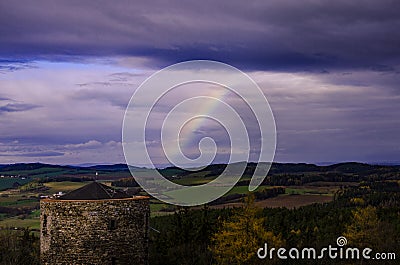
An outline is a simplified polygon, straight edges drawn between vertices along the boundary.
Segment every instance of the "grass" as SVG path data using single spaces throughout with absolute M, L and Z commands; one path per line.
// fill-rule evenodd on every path
M 40 210 L 36 209 L 31 212 L 27 218 L 23 219 L 16 217 L 12 217 L 6 218 L 5 214 L 0 216 L 0 227 L 8 227 L 15 228 L 13 227 L 23 228 L 40 229 Z M 11 207 L 19 207 L 17 208 L 25 207 L 34 208 L 38 206 L 39 202 L 37 199 L 29 198 L 29 196 L 37 196 L 37 193 L 27 192 L 21 192 L 8 195 L 8 197 L 0 197 L 0 206 Z M 44 185 L 50 189 L 44 193 L 47 194 L 52 194 L 57 193 L 61 191 L 66 192 L 79 188 L 88 183 L 86 182 L 51 182 Z
M 334 186 L 294 186 L 286 187 L 286 194 L 273 198 L 257 202 L 260 207 L 289 207 L 287 208 L 297 207 L 313 203 L 318 203 L 330 201 L 332 197 L 326 195 L 332 195 L 337 188 Z M 39 202 L 29 196 L 38 196 L 37 192 L 20 191 L 22 192 L 9 193 L 3 192 L 4 197 L 0 197 L 0 206 L 11 207 L 30 207 L 35 208 Z M 33 210 L 25 220 L 18 217 L 8 217 L 4 214 L 0 214 L 0 227 L 12 227 L 38 229 L 40 228 L 40 210 Z M 68 192 L 80 188 L 89 182 L 74 182 L 66 181 L 64 182 L 51 182 L 43 184 L 50 189 L 43 194 L 52 194 L 60 192 Z M 185 185 L 197 185 L 207 183 L 213 179 L 198 175 L 192 174 L 182 179 L 176 179 L 175 182 Z M 150 204 L 151 216 L 156 216 L 170 214 L 172 213 L 162 210 L 170 206 L 157 200 L 152 200 Z M 225 195 L 238 194 L 248 194 L 248 186 L 235 186 Z M 191 199 L 197 190 L 196 186 L 193 186 L 194 190 L 188 191 L 190 193 L 173 191 L 167 192 L 167 195 L 174 195 L 183 196 Z M 271 186 L 260 186 L 257 191 L 271 188 Z M 211 187 L 213 192 L 219 191 L 222 187 Z M 230 206 L 230 203 L 218 207 Z M 201 194 L 196 195 L 201 196 Z
M 333 197 L 332 196 L 320 195 L 301 194 L 293 195 L 284 194 L 276 197 L 270 198 L 264 200 L 258 201 L 255 203 L 257 207 L 264 208 L 280 208 L 282 207 L 291 209 L 292 208 L 296 208 L 316 203 L 324 203 L 332 201 Z M 243 206 L 243 202 L 236 202 L 234 203 L 229 203 L 215 206 L 211 206 L 211 208 L 215 208 L 238 207 Z
M 38 199 L 34 198 L 32 198 L 29 196 L 37 197 L 37 194 L 28 192 L 18 192 L 7 195 L 6 198 L 4 195 L 0 197 L 0 206 L 7 207 L 15 208 L 16 207 L 20 208 L 21 207 L 29 207 L 34 206 L 39 204 Z
M 40 210 L 37 209 L 32 211 L 27 218 L 23 219 L 16 217 L 5 218 L 4 219 L 5 215 L 0 216 L 0 227 L 12 227 L 25 228 L 40 229 Z M 39 201 L 28 197 L 31 195 L 38 195 L 30 192 L 22 192 L 18 193 L 12 194 L 7 197 L 0 197 L 0 206 L 13 207 L 31 207 L 38 206 Z M 48 183 L 45 183 L 45 186 L 49 187 L 49 190 L 44 193 L 48 194 L 52 194 L 57 193 L 61 191 L 66 192 L 79 188 L 88 183 L 86 182 L 52 182 Z
M 237 194 L 245 194 L 249 193 L 248 186 L 236 186 L 232 188 L 226 195 Z M 268 188 L 271 188 L 271 186 L 260 186 L 255 190 L 257 191 L 261 191 Z
M 46 186 L 50 188 L 49 193 L 52 194 L 60 192 L 66 192 L 74 190 L 79 188 L 87 184 L 89 182 L 72 182 L 66 181 L 64 182 L 53 182 L 45 183 L 45 187 Z
M 301 195 L 283 195 L 276 197 L 257 202 L 256 201 L 256 205 L 263 208 L 267 207 L 272 208 L 278 207 L 295 208 L 312 204 L 317 203 L 323 203 L 332 201 L 332 197 L 327 196 L 323 195 L 315 195 L 303 194 Z
M 299 195 L 306 194 L 309 190 L 310 192 L 310 190 L 302 188 L 290 188 L 286 187 L 285 190 L 285 194 L 292 195 Z
M 15 205 L 20 206 L 24 206 L 31 205 L 33 203 L 37 203 L 38 200 L 34 199 L 18 199 L 20 200 L 6 201 L 0 201 L 0 206 L 13 206 Z
M 40 229 L 40 219 L 38 218 L 21 219 L 17 218 L 9 218 L 0 221 L 0 227 L 11 227 L 26 228 L 28 227 L 34 229 Z
M 23 185 L 31 181 L 30 179 L 11 178 L 6 178 L 8 177 L 4 178 L 0 178 L 0 190 L 5 190 L 11 188 L 12 188 L 14 183 L 17 182 L 21 185 Z
M 162 210 L 162 209 L 167 205 L 162 203 L 158 203 L 156 204 L 150 204 L 150 208 L 151 212 L 158 212 Z
M 169 207 L 173 207 L 173 206 L 168 204 L 162 203 L 150 203 L 150 215 L 151 217 L 165 215 L 173 214 L 175 212 L 167 211 L 161 211 Z
M 40 216 L 40 210 L 38 209 L 33 211 L 32 211 L 30 215 L 30 218 L 39 218 Z
M 285 189 L 285 193 L 289 195 L 303 195 L 307 194 L 312 195 L 318 195 L 333 196 L 333 195 L 337 189 L 338 188 L 333 186 L 331 187 L 327 187 L 311 186 L 307 186 L 306 188 L 299 186 L 296 186 L 292 187 L 286 187 Z
M 205 184 L 216 178 L 216 176 L 208 177 L 204 177 L 210 172 L 206 171 L 205 172 L 193 173 L 180 179 L 173 179 L 172 181 L 177 184 L 191 186 L 196 185 L 200 185 Z
M 196 185 L 200 185 L 205 184 L 211 181 L 213 179 L 197 178 L 185 178 L 181 179 L 173 180 L 174 183 L 182 185 L 191 186 Z

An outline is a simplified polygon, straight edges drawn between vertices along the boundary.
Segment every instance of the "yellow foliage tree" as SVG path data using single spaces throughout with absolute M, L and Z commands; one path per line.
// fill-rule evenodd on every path
M 259 209 L 254 206 L 254 195 L 249 195 L 245 200 L 245 206 L 236 210 L 238 211 L 232 216 L 230 220 L 223 222 L 220 230 L 215 233 L 212 238 L 212 244 L 210 247 L 214 257 L 218 264 L 254 264 L 256 261 L 256 254 L 258 249 L 264 246 L 264 243 L 278 248 L 284 244 L 280 236 L 275 236 L 273 232 L 265 230 L 263 226 L 264 218 L 258 217 Z
M 382 225 L 377 215 L 376 208 L 372 206 L 369 206 L 364 208 L 359 208 L 353 212 L 353 216 L 350 224 L 346 226 L 346 230 L 344 234 L 348 241 L 350 245 L 361 247 L 378 247 L 384 238 L 380 238 L 382 235 L 382 230 L 381 232 Z

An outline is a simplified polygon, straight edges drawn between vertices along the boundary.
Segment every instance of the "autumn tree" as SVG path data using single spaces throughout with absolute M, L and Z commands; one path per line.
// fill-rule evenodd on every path
M 344 234 L 350 244 L 359 247 L 369 247 L 375 250 L 383 250 L 387 247 L 393 246 L 395 238 L 393 236 L 396 234 L 391 224 L 381 221 L 378 216 L 376 207 L 371 206 L 363 208 L 359 208 L 353 212 L 353 216 L 350 223 L 346 226 L 346 230 Z
M 260 217 L 260 209 L 256 208 L 254 204 L 254 195 L 250 195 L 245 198 L 245 205 L 236 211 L 231 218 L 222 222 L 221 228 L 212 236 L 210 249 L 212 252 L 214 258 L 218 264 L 252 264 L 256 263 L 257 259 L 256 253 L 259 248 L 264 246 L 264 243 L 268 243 L 268 245 L 276 247 L 282 246 L 283 242 L 279 236 L 274 235 L 274 233 L 270 231 L 266 231 L 264 227 L 264 218 Z

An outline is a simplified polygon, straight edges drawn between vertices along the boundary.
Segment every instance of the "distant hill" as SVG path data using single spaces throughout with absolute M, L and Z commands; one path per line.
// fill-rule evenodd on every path
M 19 163 L 17 164 L 0 165 L 0 174 L 6 176 L 17 175 L 22 176 L 39 177 L 75 176 L 95 176 L 97 171 L 100 178 L 112 177 L 113 178 L 126 177 L 130 176 L 129 168 L 136 172 L 151 172 L 151 169 L 131 166 L 129 167 L 125 164 L 82 166 L 55 165 L 39 163 Z M 273 163 L 268 175 L 286 174 L 307 173 L 313 172 L 318 173 L 323 173 L 330 172 L 348 174 L 372 174 L 386 172 L 400 172 L 400 166 L 378 165 L 372 165 L 354 162 L 347 162 L 324 166 L 319 166 L 314 164 L 298 163 Z M 183 177 L 193 174 L 193 170 L 186 170 L 175 167 L 169 167 L 157 170 L 166 177 L 178 176 Z M 202 170 L 196 173 L 204 172 L 203 176 L 215 176 L 223 172 L 227 165 L 225 164 L 214 164 L 206 167 Z M 248 163 L 245 174 L 251 175 L 257 165 L 256 163 Z
M 319 172 L 323 171 L 323 167 L 315 165 L 316 164 L 296 163 L 273 163 L 270 170 L 271 173 L 289 173 L 310 172 Z M 256 164 L 253 165 L 256 166 Z
M 80 171 L 78 170 L 85 171 L 129 171 L 128 166 L 125 164 L 102 165 L 86 166 L 77 166 L 61 165 L 57 165 L 38 163 L 19 163 L 17 164 L 0 165 L 0 172 L 15 171 L 29 171 L 42 169 L 43 170 L 48 169 L 57 170 Z M 131 169 L 142 169 L 144 168 L 130 166 Z
M 64 166 L 47 164 L 37 163 L 27 163 L 29 164 L 21 163 L 18 163 L 16 164 L 1 165 L 0 167 L 0 171 L 4 172 L 9 171 L 18 171 L 35 170 L 43 168 L 55 168 L 62 169 L 71 168 L 71 166 Z
M 125 164 L 116 164 L 112 165 L 98 165 L 87 167 L 84 168 L 98 170 L 115 171 L 121 171 L 128 170 L 128 166 Z
M 390 168 L 391 166 L 371 165 L 362 163 L 352 162 L 348 162 L 346 163 L 340 163 L 324 167 L 328 171 L 333 171 L 345 173 L 362 173 L 370 171 L 373 171 L 382 168 Z
M 270 175 L 289 174 L 316 173 L 326 173 L 351 174 L 366 175 L 389 172 L 400 172 L 400 166 L 372 165 L 355 162 L 347 162 L 345 163 L 341 163 L 325 166 L 319 166 L 314 164 L 300 163 L 273 163 L 268 174 Z M 169 177 L 173 175 L 181 177 L 190 176 L 198 173 L 193 173 L 193 171 L 185 170 L 175 167 L 169 167 L 158 171 L 160 171 L 164 176 Z M 199 172 L 204 172 L 206 176 L 218 175 L 222 173 L 226 167 L 226 164 L 214 164 L 206 167 Z M 248 163 L 247 167 L 244 174 L 247 175 L 252 175 L 257 165 L 256 163 Z

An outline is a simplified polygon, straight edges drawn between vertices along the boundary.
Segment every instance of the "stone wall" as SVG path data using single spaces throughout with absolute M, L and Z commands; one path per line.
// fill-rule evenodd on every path
M 148 264 L 148 236 L 149 202 L 147 197 L 135 197 L 137 198 L 102 200 L 80 201 L 45 199 L 40 202 L 41 214 L 41 258 L 42 264 L 77 264 L 130 264 Z

